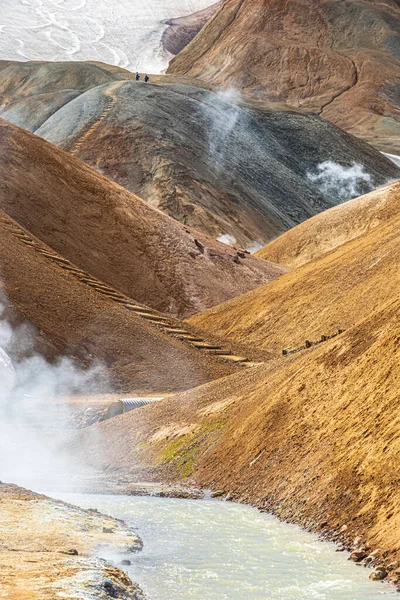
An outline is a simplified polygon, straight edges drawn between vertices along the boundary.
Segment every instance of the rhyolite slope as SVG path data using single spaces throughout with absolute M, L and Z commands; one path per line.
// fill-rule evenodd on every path
M 227 0 L 191 43 L 171 61 L 168 73 L 196 77 L 224 88 L 234 87 L 250 97 L 282 102 L 319 114 L 324 118 L 389 153 L 400 154 L 400 6 L 397 0 L 239 0 Z
M 165 402 L 95 426 L 94 430 L 101 441 L 97 447 L 91 444 L 89 432 L 84 430 L 79 438 L 79 452 L 100 469 L 110 464 L 124 474 L 127 481 L 149 479 L 171 482 L 182 481 L 221 493 L 237 501 L 250 503 L 283 519 L 342 542 L 350 550 L 365 548 L 366 555 L 374 551 L 373 564 L 385 564 L 391 580 L 400 583 L 399 571 L 395 561 L 399 561 L 398 530 L 400 525 L 398 471 L 400 426 L 396 416 L 400 375 L 398 353 L 400 332 L 399 321 L 399 303 L 397 299 L 382 307 L 342 335 L 331 341 L 289 358 L 282 357 L 275 367 L 261 366 L 171 398 Z
M 363 206 L 356 202 L 352 210 L 343 210 L 343 219 L 347 222 L 341 229 L 332 217 L 332 213 L 328 211 L 325 217 L 337 234 L 339 245 L 329 251 L 289 272 L 276 281 L 260 287 L 246 294 L 191 318 L 190 322 L 203 329 L 236 341 L 245 340 L 248 344 L 274 351 L 279 356 L 283 349 L 300 347 L 308 340 L 315 341 L 334 333 L 339 329 L 348 329 L 377 310 L 383 305 L 396 299 L 399 282 L 399 265 L 400 239 L 398 235 L 400 220 L 398 206 L 400 194 L 400 183 L 390 184 L 382 197 L 382 190 L 376 191 L 376 223 L 371 218 L 373 198 L 365 197 L 365 228 L 362 227 Z M 313 251 L 313 238 L 318 239 L 318 235 L 311 222 L 307 227 L 311 240 L 309 246 Z M 324 240 L 329 244 L 329 233 L 320 236 L 322 249 Z M 301 245 L 307 253 L 307 237 Z M 351 221 L 354 226 L 354 238 L 351 234 Z M 340 246 L 341 230 L 344 235 Z M 322 214 L 319 220 L 323 224 L 324 219 Z
M 367 176 L 357 188 L 356 195 L 370 191 L 374 187 L 400 176 L 400 169 L 374 149 L 317 117 L 276 105 L 242 103 L 234 93 L 218 94 L 165 77 L 158 79 L 159 83 L 148 85 L 125 79 L 130 75 L 119 69 L 85 63 L 84 73 L 88 72 L 88 85 L 95 86 L 81 94 L 78 89 L 86 77 L 75 64 L 69 77 L 69 63 L 60 63 L 60 74 L 53 64 L 32 64 L 24 84 L 18 85 L 18 64 L 13 63 L 3 70 L 3 117 L 71 152 L 110 178 L 176 219 L 216 238 L 222 237 L 253 251 L 295 225 L 340 202 L 340 183 L 329 190 L 323 189 L 320 181 L 311 181 L 309 176 L 318 172 L 319 164 L 329 162 L 349 168 L 356 162 Z M 58 94 L 50 96 L 47 73 L 56 78 Z M 79 94 L 70 101 L 66 103 L 66 94 Z M 33 120 L 44 121 L 35 128 Z M 56 101 L 63 105 L 57 111 Z M 107 83 L 95 84 L 105 78 Z M 74 90 L 62 90 L 63 85 Z M 35 118 L 31 109 L 35 105 Z
M 292 270 L 302 265 L 317 259 L 331 251 L 392 219 L 400 210 L 400 180 L 372 192 L 368 195 L 357 198 L 325 211 L 290 230 L 258 251 L 255 255 L 266 260 L 274 261 Z
M 0 207 L 12 217 L 60 254 L 87 272 L 141 303 L 174 316 L 187 316 L 255 287 L 283 273 L 285 269 L 243 253 L 239 256 L 235 250 L 187 227 L 172 219 L 89 167 L 81 161 L 40 138 L 0 119 L 0 169 L 2 185 L 0 191 Z

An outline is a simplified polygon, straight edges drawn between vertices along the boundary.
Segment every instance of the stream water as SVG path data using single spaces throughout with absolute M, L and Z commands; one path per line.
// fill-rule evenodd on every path
M 151 600 L 378 600 L 398 595 L 390 586 L 367 579 L 370 571 L 347 560 L 348 554 L 335 552 L 335 546 L 294 526 L 283 523 L 250 507 L 224 502 L 140 497 L 62 494 L 56 496 L 68 502 L 87 508 L 95 508 L 107 514 L 123 519 L 137 529 L 144 542 L 144 551 L 132 557 L 132 566 L 126 568 L 130 577 L 139 584 Z

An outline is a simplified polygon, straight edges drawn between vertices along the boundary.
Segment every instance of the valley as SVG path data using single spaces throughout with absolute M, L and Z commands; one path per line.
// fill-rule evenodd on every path
M 0 597 L 12 600 L 108 600 L 274 599 L 367 600 L 396 595 L 400 588 L 398 367 L 399 339 L 399 234 L 400 171 L 399 154 L 400 11 L 397 0 L 270 0 L 209 0 L 94 3 L 90 0 L 5 0 L 0 21 L 0 561 Z

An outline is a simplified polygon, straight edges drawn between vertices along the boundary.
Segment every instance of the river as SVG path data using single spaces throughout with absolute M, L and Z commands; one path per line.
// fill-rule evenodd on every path
M 57 494 L 60 499 L 87 508 L 95 508 L 107 514 L 123 519 L 137 529 L 144 542 L 144 551 L 131 557 L 132 567 L 125 567 L 132 580 L 137 581 L 151 600 L 379 600 L 397 596 L 396 590 L 387 585 L 369 580 L 370 571 L 349 561 L 347 553 L 335 551 L 336 547 L 295 526 L 283 523 L 250 507 L 227 502 L 120 496 Z

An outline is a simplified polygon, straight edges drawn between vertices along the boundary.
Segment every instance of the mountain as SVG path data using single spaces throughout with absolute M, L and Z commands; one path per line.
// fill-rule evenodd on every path
M 186 316 L 252 288 L 285 272 L 283 268 L 247 255 L 183 226 L 107 179 L 74 157 L 39 138 L 2 120 L 0 124 L 0 176 L 2 183 L 0 191 L 0 208 L 61 255 L 89 273 L 139 302 L 175 316 Z
M 343 200 L 366 192 L 400 175 L 400 169 L 374 149 L 315 116 L 275 105 L 246 103 L 228 93 L 215 93 L 162 76 L 155 85 L 131 81 L 123 70 L 96 65 L 84 65 L 83 75 L 75 62 L 69 75 L 70 63 L 61 63 L 59 73 L 53 63 L 23 64 L 21 68 L 26 78 L 24 84 L 20 84 L 19 64 L 11 63 L 0 72 L 3 83 L 3 117 L 31 131 L 77 156 L 99 171 L 172 217 L 211 236 L 253 251 L 295 225 Z M 95 86 L 81 94 L 79 87 L 85 80 L 87 71 L 88 84 Z M 52 78 L 57 94 L 49 97 Z M 113 81 L 97 85 L 97 81 L 111 77 Z
M 314 112 L 343 129 L 390 153 L 400 154 L 399 82 L 400 74 L 400 6 L 398 0 L 283 0 L 228 0 L 186 48 L 170 62 L 168 73 L 196 77 L 224 88 L 235 88 L 247 96 L 280 102 Z
M 343 218 L 354 218 L 354 231 L 358 237 L 351 239 L 351 235 L 343 235 L 345 243 L 324 254 L 322 238 L 322 255 L 283 276 L 277 281 L 260 287 L 244 295 L 191 318 L 189 322 L 209 332 L 217 334 L 229 340 L 244 341 L 250 346 L 264 349 L 279 355 L 283 349 L 295 349 L 304 345 L 306 340 L 315 341 L 335 333 L 340 329 L 348 329 L 377 310 L 384 304 L 397 298 L 399 280 L 398 257 L 400 252 L 398 231 L 400 224 L 400 216 L 396 208 L 399 202 L 400 188 L 398 183 L 388 187 L 386 203 L 381 204 L 382 191 L 376 192 L 377 202 L 377 220 L 382 222 L 376 226 L 374 222 L 363 231 L 357 224 L 362 218 L 362 210 L 356 202 L 354 211 L 344 211 Z M 366 224 L 371 219 L 371 197 L 366 204 Z M 333 219 L 332 239 L 339 228 Z M 308 229 L 312 239 L 316 230 L 309 224 Z M 328 231 L 331 212 L 326 218 Z M 307 254 L 307 241 L 302 244 Z M 313 252 L 314 244 L 311 240 L 309 246 Z M 325 238 L 329 241 L 329 231 Z M 378 209 L 383 206 L 381 215 Z M 326 220 L 321 216 L 320 223 Z
M 398 214 L 400 209 L 400 181 L 390 184 L 365 196 L 360 197 L 323 212 L 295 227 L 284 234 L 257 252 L 257 256 L 280 264 L 291 270 L 319 258 L 325 254 L 390 220 Z
M 142 312 L 129 310 L 124 303 L 115 301 L 112 291 L 102 290 L 100 281 L 96 286 L 86 284 L 89 275 L 79 274 L 79 270 L 55 252 L 14 221 L 9 222 L 9 216 L 0 210 L 0 252 L 2 304 L 6 301 L 8 307 L 5 315 L 17 333 L 17 345 L 9 352 L 16 362 L 37 353 L 52 362 L 66 356 L 72 359 L 78 368 L 100 364 L 103 368 L 97 379 L 97 388 L 105 390 L 119 390 L 132 393 L 166 392 L 179 389 L 186 389 L 230 373 L 235 369 L 233 364 L 201 352 L 189 344 L 165 333 L 154 323 L 141 316 Z M 24 243 L 24 235 L 28 238 Z

